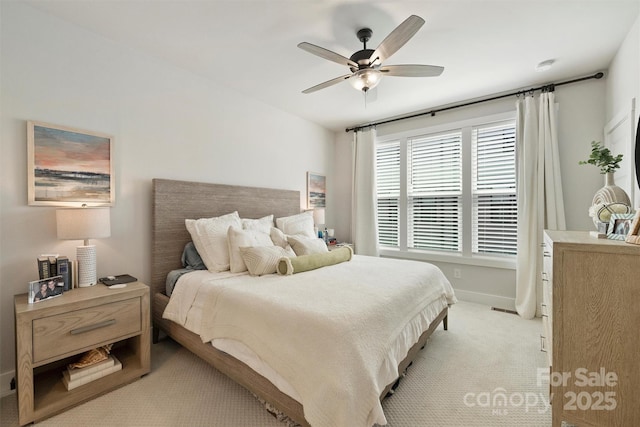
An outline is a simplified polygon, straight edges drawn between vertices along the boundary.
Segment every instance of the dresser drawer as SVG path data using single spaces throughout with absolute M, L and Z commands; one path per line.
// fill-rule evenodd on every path
M 141 298 L 132 298 L 127 300 L 105 304 L 94 307 L 72 311 L 57 315 L 35 319 L 33 323 L 33 364 L 54 358 L 73 354 L 83 349 L 92 348 L 107 341 L 114 341 L 135 333 L 140 333 L 142 329 L 141 312 Z

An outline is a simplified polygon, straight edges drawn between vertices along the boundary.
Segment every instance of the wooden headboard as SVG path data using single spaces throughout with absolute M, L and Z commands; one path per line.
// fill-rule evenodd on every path
M 166 276 L 171 270 L 181 268 L 181 255 L 185 245 L 191 238 L 185 226 L 184 219 L 210 218 L 237 211 L 242 218 L 259 218 L 272 214 L 276 218 L 300 213 L 300 195 L 299 191 L 181 181 L 154 178 L 153 182 L 152 231 L 152 246 L 151 295 L 165 292 Z

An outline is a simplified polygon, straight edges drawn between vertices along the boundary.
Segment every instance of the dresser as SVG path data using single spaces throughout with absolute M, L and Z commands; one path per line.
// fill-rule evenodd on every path
M 563 421 L 580 426 L 631 426 L 640 423 L 640 289 L 640 246 L 617 241 L 592 237 L 588 232 L 548 231 L 544 235 L 542 285 L 543 303 L 542 307 L 543 323 L 542 346 L 549 356 L 552 421 L 553 427 L 560 427 Z

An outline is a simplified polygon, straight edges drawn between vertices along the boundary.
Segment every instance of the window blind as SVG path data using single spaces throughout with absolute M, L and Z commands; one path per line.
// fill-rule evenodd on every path
M 408 201 L 408 248 L 460 252 L 462 248 L 462 136 L 460 131 L 439 134 L 408 139 L 407 149 L 408 187 L 407 191 Z
M 376 145 L 376 177 L 378 220 L 378 224 L 379 244 L 382 245 L 395 247 L 399 246 L 398 236 L 399 232 L 400 164 L 400 141 L 393 141 L 388 143 L 380 144 Z
M 515 255 L 517 248 L 517 201 L 516 197 L 515 126 L 513 121 L 474 127 L 472 131 L 472 198 L 473 202 L 472 215 L 472 252 L 478 254 L 504 254 Z

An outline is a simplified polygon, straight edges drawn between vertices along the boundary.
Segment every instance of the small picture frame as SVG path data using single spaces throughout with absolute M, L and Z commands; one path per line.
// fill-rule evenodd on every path
M 607 233 L 607 237 L 608 239 L 625 241 L 631 230 L 632 222 L 634 218 L 634 213 L 619 214 L 621 213 L 612 213 L 611 216 Z
M 59 296 L 63 294 L 64 286 L 64 280 L 62 276 L 55 276 L 48 278 L 29 282 L 28 304 L 35 303 Z
M 635 215 L 630 227 L 630 231 L 625 240 L 628 243 L 640 245 L 640 210 L 638 210 Z

